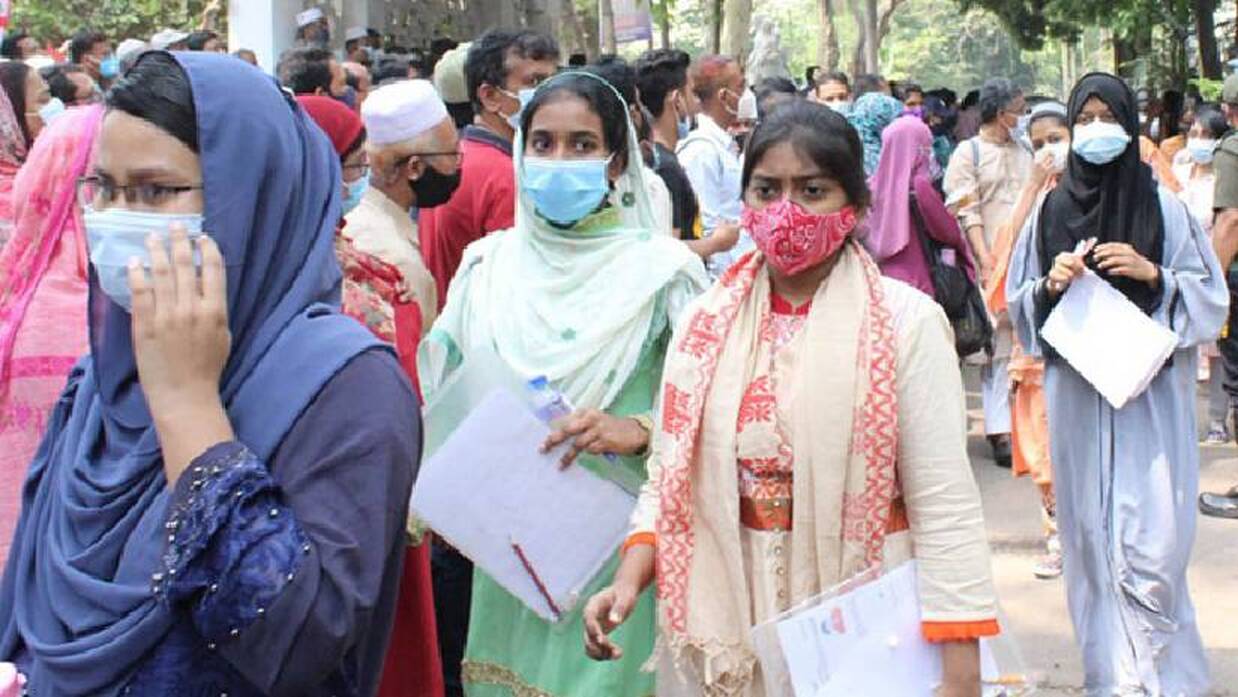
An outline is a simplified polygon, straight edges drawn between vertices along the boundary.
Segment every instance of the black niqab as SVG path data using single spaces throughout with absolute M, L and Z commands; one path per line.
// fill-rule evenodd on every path
M 1104 165 L 1092 165 L 1072 151 L 1063 177 L 1048 197 L 1041 215 L 1038 233 L 1038 249 L 1043 273 L 1047 275 L 1059 253 L 1073 252 L 1080 241 L 1095 237 L 1098 243 L 1114 242 L 1130 244 L 1139 254 L 1159 266 L 1163 259 L 1164 223 L 1159 200 L 1158 186 L 1149 167 L 1141 161 L 1138 116 L 1135 96 L 1122 80 L 1107 73 L 1091 73 L 1082 78 L 1073 90 L 1068 107 L 1068 123 L 1074 124 L 1084 105 L 1090 98 L 1097 97 L 1107 104 L 1118 122 L 1132 138 L 1128 147 L 1117 159 Z M 1151 314 L 1159 305 L 1161 293 L 1144 282 L 1099 271 L 1090 255 L 1087 265 L 1147 314 Z

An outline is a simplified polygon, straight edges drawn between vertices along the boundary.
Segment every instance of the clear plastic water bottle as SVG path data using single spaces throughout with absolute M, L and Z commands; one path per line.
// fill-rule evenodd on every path
M 558 422 L 574 413 L 575 409 L 567 397 L 550 385 L 548 379 L 544 376 L 538 376 L 525 383 L 529 394 L 531 406 L 536 417 L 554 429 Z M 617 463 L 617 456 L 612 453 L 606 453 L 602 456 L 610 463 Z
M 548 379 L 544 376 L 538 376 L 528 381 L 527 385 L 534 414 L 547 425 L 553 426 L 555 422 L 570 415 L 573 411 L 572 405 L 562 393 L 550 386 Z

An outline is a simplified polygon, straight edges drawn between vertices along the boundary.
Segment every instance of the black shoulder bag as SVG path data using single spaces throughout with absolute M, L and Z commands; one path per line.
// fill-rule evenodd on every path
M 954 330 L 956 351 L 961 358 L 982 350 L 991 354 L 994 331 L 978 286 L 969 278 L 963 266 L 946 264 L 942 260 L 943 245 L 932 239 L 926 232 L 926 225 L 920 211 L 916 198 L 913 194 L 910 198 L 910 208 L 915 229 L 927 262 L 934 290 L 934 298 L 943 309 Z

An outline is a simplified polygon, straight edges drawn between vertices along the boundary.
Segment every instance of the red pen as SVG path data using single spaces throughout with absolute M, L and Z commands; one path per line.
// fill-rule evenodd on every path
M 547 603 L 553 614 L 557 622 L 562 613 L 542 580 L 518 543 L 513 540 L 510 543 L 513 550 L 521 562 L 526 571 Z

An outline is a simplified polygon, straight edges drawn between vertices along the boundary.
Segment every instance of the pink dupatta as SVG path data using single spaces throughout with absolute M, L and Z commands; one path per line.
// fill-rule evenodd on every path
M 24 136 L 19 123 L 18 118 L 6 93 L 0 89 L 0 244 L 4 243 L 12 234 L 14 218 L 12 200 L 12 191 L 16 175 L 26 157 L 27 149 Z
M 65 384 L 65 377 L 81 355 L 88 351 L 87 334 L 88 262 L 84 233 L 75 198 L 76 179 L 86 171 L 103 111 L 101 105 L 68 111 L 42 134 L 14 183 L 14 234 L 0 253 L 0 564 L 5 560 L 19 511 L 26 469 L 41 439 L 50 413 Z
M 914 176 L 927 172 L 927 160 L 931 157 L 932 135 L 927 126 L 917 119 L 905 117 L 897 120 L 882 133 L 883 146 L 880 164 L 868 182 L 873 196 L 873 205 L 869 213 L 867 234 L 863 244 L 879 265 L 899 253 L 908 245 L 914 233 L 908 203 Z

